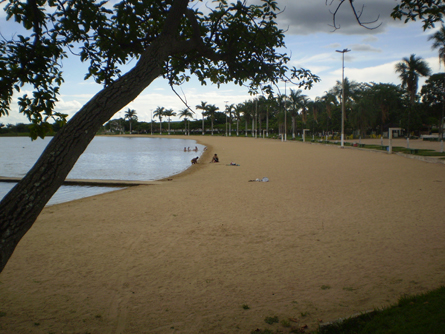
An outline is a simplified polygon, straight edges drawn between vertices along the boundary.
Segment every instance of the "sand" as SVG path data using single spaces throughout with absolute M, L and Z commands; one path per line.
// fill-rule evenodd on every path
M 156 185 L 140 186 L 57 205 L 47 207 L 21 242 L 0 277 L 0 333 L 249 333 L 257 328 L 290 331 L 280 324 L 269 325 L 264 322 L 265 317 L 277 315 L 281 321 L 296 317 L 299 322 L 290 322 L 295 328 L 308 324 L 308 330 L 316 329 L 320 321 L 327 321 L 395 303 L 401 295 L 421 293 L 445 284 L 445 165 L 421 161 L 383 152 L 297 142 L 248 138 L 190 136 L 208 147 L 199 162 L 184 173 Z M 222 161 L 216 165 L 208 163 L 215 152 Z M 270 182 L 247 182 L 267 176 Z M 228 166 L 233 161 L 241 166 Z

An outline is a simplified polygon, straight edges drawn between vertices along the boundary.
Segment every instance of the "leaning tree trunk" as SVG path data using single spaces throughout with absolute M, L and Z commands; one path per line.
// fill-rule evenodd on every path
M 137 97 L 152 81 L 162 74 L 163 63 L 176 47 L 172 37 L 164 38 L 154 42 L 142 55 L 140 60 L 133 69 L 94 96 L 85 106 L 81 108 L 63 128 L 56 134 L 33 167 L 21 181 L 8 193 L 0 203 L 0 272 L 2 271 L 20 240 L 31 227 L 48 201 L 62 184 L 76 162 L 92 140 L 100 127 L 116 113 Z

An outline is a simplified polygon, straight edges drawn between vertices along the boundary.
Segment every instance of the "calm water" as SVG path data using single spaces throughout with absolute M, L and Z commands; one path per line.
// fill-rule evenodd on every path
M 72 179 L 138 180 L 158 180 L 182 172 L 190 166 L 190 161 L 193 157 L 200 156 L 203 151 L 204 146 L 197 144 L 194 140 L 182 139 L 156 138 L 122 137 L 95 137 L 84 153 L 79 159 L 67 178 Z M 25 137 L 0 137 L 0 176 L 23 177 L 33 165 L 52 138 L 39 139 L 34 142 Z M 54 204 L 118 189 L 119 188 L 76 186 L 62 186 L 48 204 Z M 4 196 L 15 184 L 0 182 L 0 199 Z M 194 148 L 198 147 L 199 152 L 184 152 L 184 147 Z

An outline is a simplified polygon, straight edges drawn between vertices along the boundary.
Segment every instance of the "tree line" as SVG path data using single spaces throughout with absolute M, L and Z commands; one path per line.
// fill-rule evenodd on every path
M 116 133 L 131 132 L 131 125 L 135 132 L 152 134 L 178 132 L 185 134 L 216 133 L 243 135 L 266 132 L 268 134 L 277 135 L 285 133 L 295 139 L 305 128 L 314 134 L 334 134 L 340 132 L 341 126 L 342 82 L 337 81 L 336 85 L 322 96 L 311 99 L 300 89 L 290 89 L 288 94 L 266 96 L 262 95 L 238 104 L 228 104 L 223 111 L 215 105 L 203 101 L 196 107 L 196 114 L 186 107 L 178 112 L 160 106 L 154 110 L 152 122 L 137 122 L 137 117 L 127 111 L 124 118 L 113 119 L 104 126 L 103 131 Z M 420 57 L 410 55 L 397 64 L 395 70 L 399 75 L 401 81 L 399 85 L 388 83 L 369 83 L 352 81 L 346 78 L 344 82 L 345 98 L 345 131 L 347 135 L 365 138 L 371 135 L 382 135 L 391 127 L 399 127 L 404 129 L 403 134 L 412 136 L 441 131 L 441 122 L 445 105 L 444 101 L 445 73 L 432 73 L 426 62 Z M 429 77 L 419 91 L 417 86 L 419 78 L 423 76 Z M 173 116 L 179 116 L 181 121 L 170 122 Z M 445 28 L 441 27 L 441 36 L 445 42 Z M 168 124 L 163 126 L 163 122 Z

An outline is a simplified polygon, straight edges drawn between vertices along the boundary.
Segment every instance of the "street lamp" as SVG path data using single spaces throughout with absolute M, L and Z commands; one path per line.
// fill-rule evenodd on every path
M 225 133 L 226 138 L 228 135 L 227 131 L 227 127 L 228 123 L 227 124 L 227 119 L 228 105 L 227 105 L 229 101 L 223 101 L 225 102 L 226 112 L 226 118 Z
M 206 134 L 205 133 L 205 130 L 204 125 L 205 127 L 204 120 L 204 109 L 202 112 L 202 135 Z
M 342 50 L 336 50 L 336 52 L 342 53 L 342 111 L 341 130 L 341 147 L 344 148 L 344 124 L 345 106 L 345 98 L 344 79 L 344 55 L 346 52 L 350 52 L 352 50 L 344 49 Z
M 254 133 L 255 133 L 255 138 L 259 137 L 258 136 L 258 126 L 257 122 L 258 106 L 258 98 L 255 98 L 255 114 L 253 115 L 252 130 L 252 138 Z
M 284 113 L 284 141 L 287 141 L 287 80 L 285 80 L 285 99 L 284 104 L 285 102 Z

